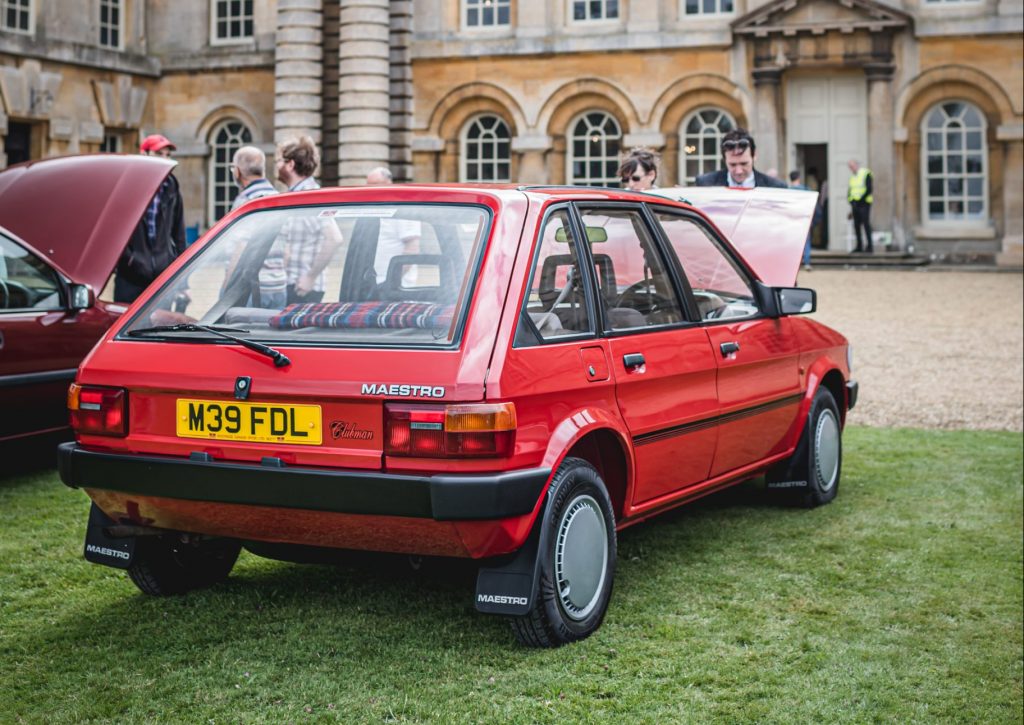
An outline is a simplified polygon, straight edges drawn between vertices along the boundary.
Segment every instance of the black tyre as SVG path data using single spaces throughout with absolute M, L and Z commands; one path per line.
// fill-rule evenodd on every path
M 184 542 L 176 535 L 144 536 L 138 538 L 132 562 L 127 571 L 131 579 L 142 592 L 156 596 L 174 595 L 211 586 L 225 580 L 232 569 L 240 553 L 241 545 L 239 541 L 231 539 L 212 539 Z
M 836 497 L 839 487 L 842 463 L 841 419 L 836 401 L 828 389 L 820 387 L 814 395 L 803 434 L 792 457 L 768 475 L 769 486 L 798 484 L 792 488 L 782 488 L 783 493 L 793 495 L 797 504 L 810 508 L 829 503 Z
M 598 628 L 603 620 L 611 596 L 617 553 L 614 513 L 603 481 L 593 466 L 581 459 L 567 458 L 558 469 L 552 481 L 543 515 L 539 556 L 540 577 L 538 594 L 530 612 L 513 620 L 513 631 L 521 644 L 536 647 L 553 647 L 586 638 Z

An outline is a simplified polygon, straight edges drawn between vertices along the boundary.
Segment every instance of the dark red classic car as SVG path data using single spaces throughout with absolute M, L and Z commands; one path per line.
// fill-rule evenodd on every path
M 0 443 L 68 428 L 66 392 L 82 359 L 127 306 L 97 300 L 149 201 L 174 164 L 165 160 L 140 156 L 97 155 L 51 159 L 17 165 L 0 172 L 0 411 Z
M 841 467 L 841 430 L 856 397 L 845 338 L 802 314 L 815 311 L 815 292 L 793 286 L 815 199 L 814 193 L 785 190 L 665 189 L 658 195 L 595 188 L 410 186 L 322 189 L 261 199 L 230 215 L 181 257 L 105 336 L 82 365 L 68 400 L 78 441 L 60 447 L 61 479 L 93 499 L 85 550 L 88 560 L 125 569 L 141 591 L 157 595 L 180 593 L 227 578 L 242 547 L 264 556 L 291 560 L 332 549 L 357 549 L 479 559 L 475 604 L 479 611 L 509 616 L 520 642 L 551 647 L 586 637 L 598 628 L 610 603 L 618 531 L 665 510 L 755 476 L 807 507 L 830 502 L 838 491 Z M 277 291 L 304 278 L 320 301 L 286 303 Z M 193 300 L 186 312 L 173 312 L 171 302 L 187 287 Z

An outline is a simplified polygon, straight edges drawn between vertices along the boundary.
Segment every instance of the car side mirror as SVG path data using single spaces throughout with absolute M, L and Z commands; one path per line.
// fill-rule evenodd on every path
M 788 287 L 774 288 L 778 303 L 779 316 L 813 313 L 816 309 L 816 291 L 808 288 Z
M 89 285 L 81 284 L 71 284 L 69 292 L 69 308 L 74 311 L 81 311 L 89 308 L 95 303 L 95 297 L 92 289 Z
M 755 297 L 761 310 L 767 317 L 776 318 L 783 316 L 799 314 L 808 314 L 816 311 L 816 291 L 809 288 L 787 287 L 771 287 L 762 283 L 755 281 L 754 288 Z

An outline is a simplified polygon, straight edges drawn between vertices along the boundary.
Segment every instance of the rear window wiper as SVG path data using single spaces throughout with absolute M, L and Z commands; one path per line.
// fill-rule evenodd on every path
M 230 334 L 228 333 L 249 333 L 247 329 L 231 327 L 206 325 L 195 323 L 179 323 L 171 325 L 161 325 L 131 330 L 124 334 L 128 336 L 137 336 L 170 332 L 207 332 L 229 340 L 271 358 L 276 367 L 284 367 L 291 364 L 290 359 L 278 350 L 266 345 Z

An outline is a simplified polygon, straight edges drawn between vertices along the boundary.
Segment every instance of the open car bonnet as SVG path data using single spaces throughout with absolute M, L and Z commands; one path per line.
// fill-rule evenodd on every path
M 0 172 L 0 224 L 22 239 L 77 283 L 89 284 L 98 293 L 104 286 L 145 209 L 162 182 L 174 167 L 174 162 L 154 157 L 104 154 L 49 159 L 16 165 Z
M 772 286 L 794 286 L 817 201 L 818 192 L 775 188 L 736 189 L 723 187 L 675 187 L 662 189 L 651 189 L 648 193 L 687 202 L 704 213 L 714 222 L 763 282 Z

